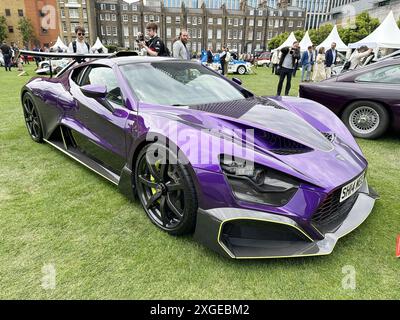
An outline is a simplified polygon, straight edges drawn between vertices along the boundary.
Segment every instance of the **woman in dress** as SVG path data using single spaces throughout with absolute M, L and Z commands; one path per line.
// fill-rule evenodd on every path
M 313 81 L 315 82 L 319 82 L 326 79 L 325 62 L 325 49 L 322 47 L 321 47 L 318 52 L 318 53 L 314 67 Z

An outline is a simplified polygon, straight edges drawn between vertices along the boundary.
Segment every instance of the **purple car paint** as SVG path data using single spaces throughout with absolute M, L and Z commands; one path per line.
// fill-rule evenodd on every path
M 358 227 L 371 212 L 377 195 L 364 178 L 367 168 L 367 162 L 356 142 L 345 126 L 330 110 L 311 100 L 283 97 L 258 97 L 230 80 L 194 62 L 181 62 L 170 58 L 121 57 L 97 60 L 73 66 L 57 78 L 34 78 L 22 88 L 21 98 L 25 109 L 29 96 L 39 112 L 43 140 L 72 157 L 118 186 L 123 193 L 133 198 L 138 191 L 135 181 L 135 164 L 142 149 L 151 142 L 164 140 L 183 153 L 188 162 L 190 178 L 194 183 L 198 208 L 194 233 L 195 239 L 221 254 L 233 258 L 265 258 L 322 255 L 331 253 L 338 239 Z M 177 105 L 149 103 L 138 98 L 144 93 L 127 80 L 126 66 L 132 69 L 145 67 L 151 64 L 157 68 L 157 63 L 166 68 L 178 68 L 204 72 L 204 79 L 210 79 L 236 95 L 243 95 L 243 99 L 212 103 Z M 92 74 L 92 66 L 110 68 L 115 76 L 118 92 L 104 101 L 92 97 L 105 94 L 102 83 L 80 85 Z M 253 178 L 232 175 L 229 170 L 242 163 L 240 158 L 243 154 L 255 164 L 254 170 L 266 180 L 253 188 Z M 234 161 L 226 160 L 227 150 L 236 150 Z M 349 191 L 349 199 L 340 201 L 346 186 Z M 196 81 L 196 72 L 189 76 L 189 81 Z M 233 137 L 226 137 L 229 132 L 240 132 Z M 207 139 L 221 143 L 204 144 Z M 197 149 L 197 153 L 186 150 Z M 163 94 L 161 86 L 158 93 Z

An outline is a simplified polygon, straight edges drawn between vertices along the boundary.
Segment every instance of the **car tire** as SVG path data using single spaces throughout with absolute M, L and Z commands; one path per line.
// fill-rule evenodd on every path
M 160 143 L 147 144 L 139 153 L 135 166 L 135 183 L 138 197 L 148 217 L 156 226 L 172 235 L 180 235 L 192 233 L 195 226 L 198 206 L 196 190 L 191 176 L 189 172 L 189 164 L 183 164 L 172 150 Z
M 42 125 L 38 110 L 34 102 L 33 96 L 29 91 L 23 95 L 22 101 L 23 111 L 25 122 L 28 132 L 33 141 L 40 143 L 43 142 L 43 134 Z
M 241 75 L 244 75 L 245 74 L 247 70 L 245 66 L 239 66 L 237 69 L 237 73 Z
M 358 101 L 349 105 L 344 111 L 342 115 L 342 120 L 353 135 L 353 136 L 366 139 L 375 139 L 383 135 L 387 131 L 390 121 L 388 112 L 381 104 L 370 101 Z

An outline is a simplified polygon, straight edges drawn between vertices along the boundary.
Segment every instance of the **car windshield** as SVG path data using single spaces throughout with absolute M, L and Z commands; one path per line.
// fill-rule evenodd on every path
M 164 62 L 142 63 L 123 65 L 121 68 L 132 89 L 141 102 L 156 104 L 182 106 L 223 102 L 244 99 L 245 97 L 239 90 L 221 77 L 200 64 L 180 61 L 162 61 Z

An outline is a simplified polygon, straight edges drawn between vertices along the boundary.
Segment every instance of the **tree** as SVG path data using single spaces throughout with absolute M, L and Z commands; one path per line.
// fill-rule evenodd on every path
M 22 41 L 23 39 L 24 46 L 28 46 L 32 40 L 33 42 L 35 38 L 34 33 L 34 29 L 30 20 L 25 17 L 23 17 L 19 20 L 17 29 L 19 30 L 22 36 Z
M 6 38 L 7 40 L 7 29 L 6 18 L 4 16 L 0 16 L 0 43 L 2 43 Z
M 332 30 L 333 29 L 333 25 L 329 24 L 321 26 L 319 29 L 311 29 L 309 32 L 310 38 L 311 40 L 314 45 L 318 45 L 322 43 L 328 36 Z
M 272 50 L 279 47 L 280 45 L 284 43 L 284 41 L 288 38 L 289 34 L 290 33 L 286 32 L 281 34 L 271 39 L 268 43 L 268 47 L 271 51 Z

